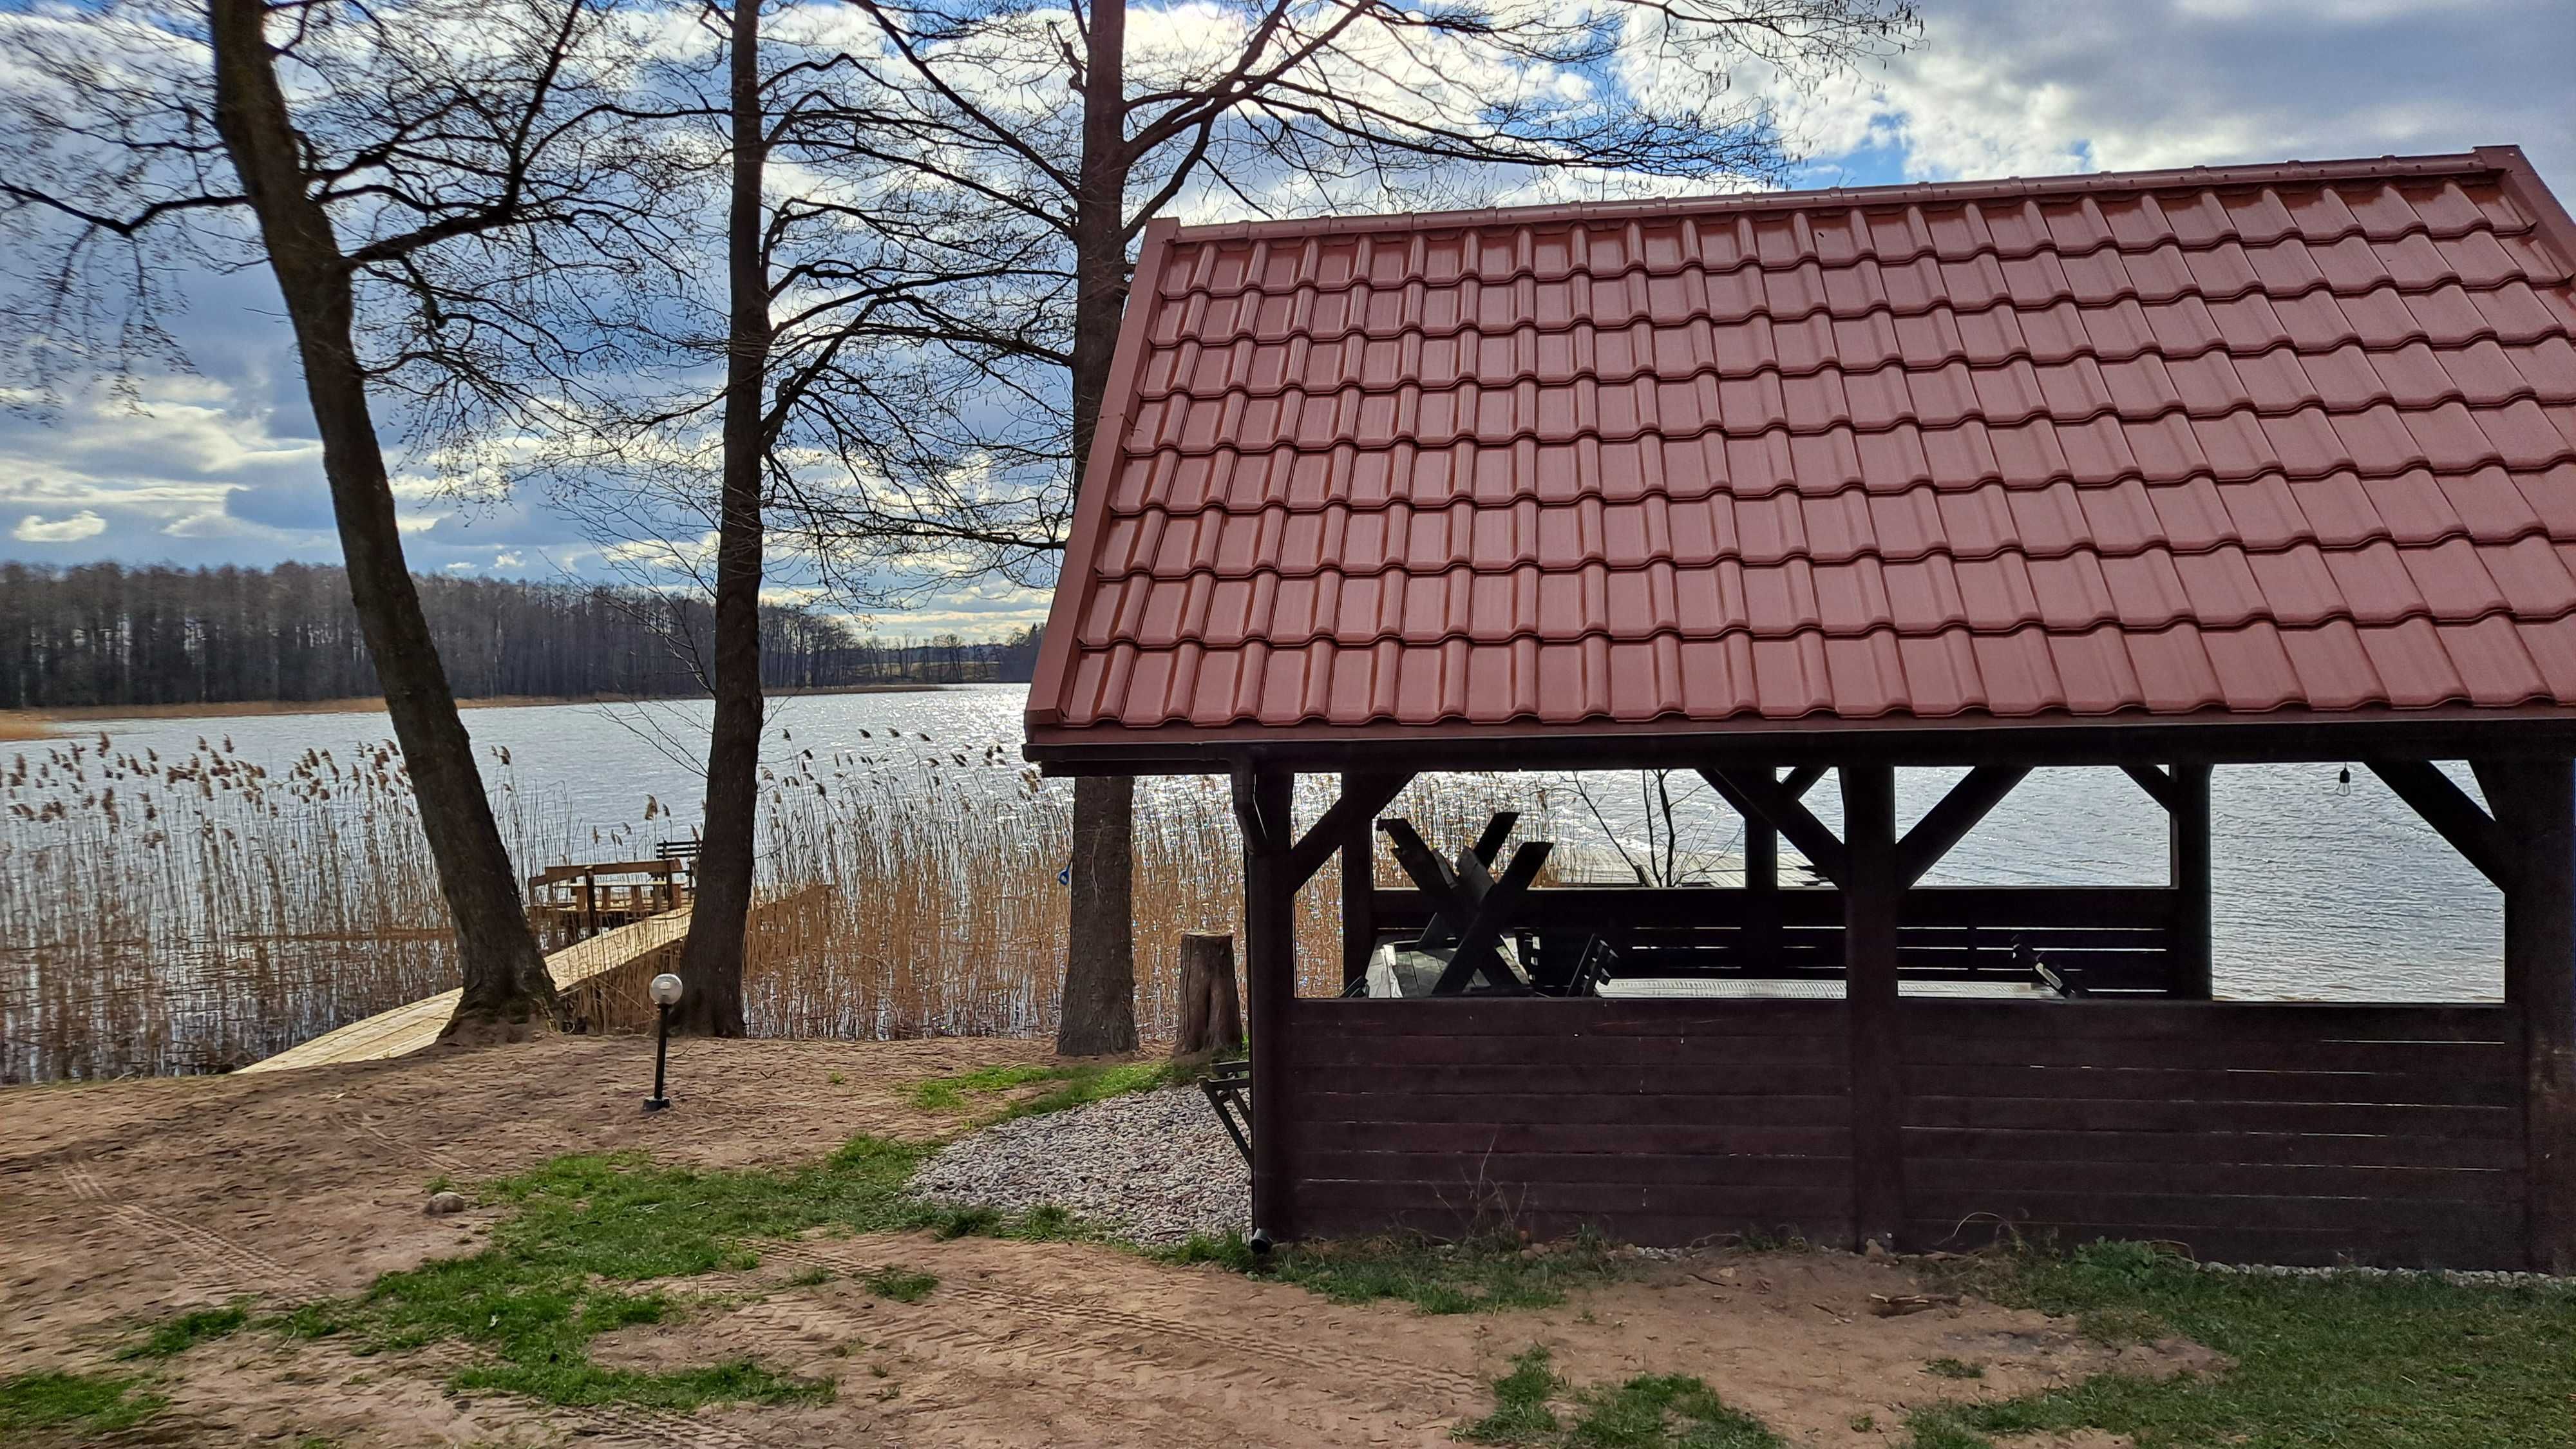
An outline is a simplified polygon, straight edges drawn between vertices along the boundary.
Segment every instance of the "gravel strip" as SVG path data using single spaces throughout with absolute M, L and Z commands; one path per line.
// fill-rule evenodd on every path
M 926 1198 L 1022 1211 L 1051 1203 L 1145 1245 L 1174 1245 L 1197 1233 L 1217 1234 L 1247 1227 L 1250 1176 L 1243 1160 L 1196 1086 L 1125 1095 L 1070 1110 L 1010 1121 L 966 1137 L 942 1150 L 913 1178 L 913 1191 Z
M 2515 1270 L 2466 1270 L 2396 1269 L 2359 1265 L 2315 1266 L 2209 1263 L 2195 1264 L 2202 1272 L 2278 1278 L 2359 1278 L 2414 1277 L 2437 1278 L 2458 1285 L 2492 1287 L 2529 1287 L 2576 1291 L 2576 1278 Z

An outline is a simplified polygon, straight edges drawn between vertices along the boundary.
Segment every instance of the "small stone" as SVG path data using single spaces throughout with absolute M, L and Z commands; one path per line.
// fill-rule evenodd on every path
M 425 1215 L 442 1216 L 463 1212 L 469 1205 L 468 1201 L 462 1194 L 452 1191 L 441 1191 L 430 1195 L 424 1206 Z

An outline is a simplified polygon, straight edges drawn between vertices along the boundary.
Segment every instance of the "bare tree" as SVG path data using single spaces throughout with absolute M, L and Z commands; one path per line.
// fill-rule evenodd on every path
M 955 414 L 960 388 L 933 368 L 878 373 L 874 349 L 931 338 L 939 325 L 922 300 L 947 288 L 1010 286 L 1012 266 L 974 257 L 931 268 L 885 265 L 884 248 L 849 202 L 846 133 L 857 69 L 806 12 L 744 0 L 699 11 L 705 47 L 676 46 L 646 84 L 671 146 L 696 183 L 675 192 L 728 279 L 721 309 L 683 287 L 631 312 L 629 347 L 671 371 L 592 411 L 585 429 L 556 437 L 538 464 L 566 503 L 637 578 L 694 584 L 714 602 L 709 638 L 673 640 L 713 697 L 698 887 L 680 973 L 690 986 L 677 1025 L 704 1035 L 742 1034 L 745 927 L 756 880 L 758 764 L 766 712 L 759 624 L 765 587 L 813 584 L 861 606 L 895 603 L 857 552 L 802 536 L 803 573 L 786 575 L 772 561 L 772 522 L 808 473 L 917 475 L 969 434 Z M 987 455 L 1012 446 L 985 429 L 972 444 Z M 879 434 L 870 425 L 892 415 L 905 426 Z M 1019 449 L 1060 453 L 1060 437 Z
M 448 1037 L 518 1036 L 560 1013 L 403 552 L 392 474 L 371 408 L 371 393 L 389 394 L 453 467 L 465 439 L 536 422 L 528 379 L 569 380 L 592 340 L 580 333 L 593 287 L 639 273 L 655 253 L 653 151 L 629 138 L 614 12 L 587 0 L 525 0 L 500 8 L 459 0 L 405 0 L 396 6 L 209 0 L 204 10 L 142 4 L 18 17 L 12 29 L 26 84 L 0 100 L 0 152 L 16 158 L 0 180 L 0 226 L 48 266 L 0 312 L 0 343 L 41 390 L 99 369 L 130 384 L 136 362 L 184 363 L 167 325 L 173 266 L 266 267 L 283 295 L 317 428 L 353 602 L 414 787 L 459 942 L 464 988 Z
M 841 215 L 866 223 L 874 275 L 922 279 L 903 311 L 844 339 L 816 390 L 834 397 L 845 473 L 807 468 L 795 478 L 784 527 L 845 567 L 937 581 L 994 574 L 1036 583 L 1053 567 L 1096 429 L 1128 283 L 1130 249 L 1149 220 L 1170 210 L 1244 216 L 1410 208 L 1512 195 L 1551 196 L 1639 185 L 1777 178 L 1792 154 L 1764 96 L 1818 82 L 1909 44 L 1917 25 L 1910 0 L 1612 0 L 1594 7 L 1474 0 L 1237 0 L 1148 12 L 1115 5 L 845 0 L 856 29 L 840 62 L 857 81 L 850 102 L 809 118 L 808 134 L 845 175 Z M 1071 918 L 1058 1048 L 1070 1054 L 1133 1047 L 1131 782 L 1086 776 L 1076 782 Z M 946 406 L 907 410 L 926 391 Z

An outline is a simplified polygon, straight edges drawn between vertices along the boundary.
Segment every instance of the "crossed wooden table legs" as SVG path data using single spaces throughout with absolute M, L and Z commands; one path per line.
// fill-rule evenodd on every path
M 1490 868 L 1518 818 L 1515 812 L 1500 812 L 1493 817 L 1476 841 L 1460 851 L 1453 864 L 1440 859 L 1405 818 L 1389 818 L 1378 822 L 1400 864 L 1434 906 L 1434 914 L 1413 948 L 1426 953 L 1449 952 L 1446 966 L 1433 988 L 1433 995 L 1460 993 L 1478 976 L 1495 989 L 1522 991 L 1528 987 L 1506 964 L 1498 946 L 1522 898 L 1543 867 L 1552 847 L 1549 842 L 1527 842 L 1518 846 L 1499 880 Z

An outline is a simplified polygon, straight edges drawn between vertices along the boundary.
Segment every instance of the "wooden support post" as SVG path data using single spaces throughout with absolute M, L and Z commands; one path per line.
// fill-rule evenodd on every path
M 2206 763 L 2175 763 L 2167 779 L 2170 883 L 2176 895 L 2169 994 L 2184 999 L 2209 1001 L 2213 993 L 2212 864 L 2211 766 Z
M 1744 877 L 1747 910 L 1741 932 L 1741 956 L 1746 967 L 1765 969 L 1777 958 L 1781 941 L 1779 857 L 1779 832 L 1765 820 L 1746 814 L 1744 818 L 1743 843 Z M 1777 780 L 1776 771 L 1769 766 L 1754 772 L 1757 781 L 1768 784 Z
M 1238 775 L 1238 813 L 1245 825 L 1244 916 L 1253 1085 L 1253 1150 L 1252 1219 L 1254 1227 L 1280 1242 L 1293 1236 L 1295 1223 L 1292 1173 L 1285 1128 L 1292 1047 L 1284 1020 L 1296 993 L 1294 893 L 1290 861 L 1294 775 L 1281 769 L 1255 767 L 1247 783 Z
M 1361 815 L 1346 823 L 1339 847 L 1342 887 L 1341 927 L 1343 978 L 1345 988 L 1365 977 L 1376 940 L 1373 839 L 1375 822 Z M 1369 794 L 1363 776 L 1347 773 L 1341 779 L 1345 798 Z
M 1896 835 L 1893 767 L 1886 765 L 1843 765 L 1839 770 L 1844 812 L 1844 942 L 1850 1062 L 1854 1236 L 1862 1246 L 1874 1240 L 1894 1246 L 1905 1216 L 1901 1130 L 1903 1095 L 1898 986 L 1897 923 L 1903 893 Z
M 2576 1273 L 2576 766 L 2564 759 L 2529 762 L 2474 762 L 2477 778 L 2504 836 L 2511 841 L 2505 915 L 2504 985 L 2506 1000 L 2520 1018 L 2524 1037 L 2526 1165 L 2525 1267 L 2534 1272 Z

